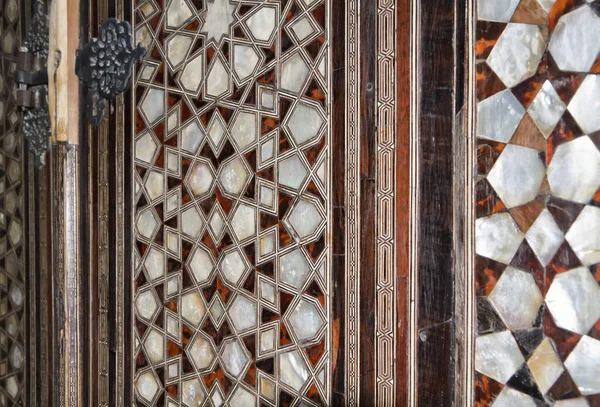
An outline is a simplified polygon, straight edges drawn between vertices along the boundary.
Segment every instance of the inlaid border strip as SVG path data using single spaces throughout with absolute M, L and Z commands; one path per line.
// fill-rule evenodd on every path
M 376 183 L 376 294 L 375 341 L 376 373 L 376 395 L 375 406 L 391 406 L 395 404 L 396 326 L 396 218 L 395 214 L 396 146 L 396 25 L 396 0 L 377 0 L 376 39 L 376 140 L 377 146 L 376 159 L 377 170 Z
M 347 32 L 346 55 L 346 112 L 347 136 L 345 141 L 346 153 L 346 207 L 347 211 L 346 222 L 346 268 L 347 272 L 346 291 L 346 302 L 347 306 L 346 321 L 346 337 L 347 394 L 348 406 L 355 406 L 359 398 L 359 366 L 360 354 L 359 337 L 360 315 L 359 311 L 360 297 L 359 283 L 360 279 L 360 232 L 359 228 L 360 220 L 360 184 L 360 139 L 359 135 L 360 123 L 360 100 L 359 96 L 360 80 L 360 59 L 358 55 L 360 48 L 360 26 L 359 22 L 360 4 L 359 0 L 348 0 L 346 7 L 346 22 Z

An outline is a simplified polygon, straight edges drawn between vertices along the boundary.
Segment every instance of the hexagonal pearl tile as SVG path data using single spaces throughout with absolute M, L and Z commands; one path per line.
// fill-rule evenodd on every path
M 600 288 L 589 270 L 585 267 L 581 267 L 556 275 L 546 295 L 546 303 L 557 326 L 570 331 L 583 335 L 587 334 L 588 332 L 600 318 Z
M 600 262 L 600 208 L 592 206 L 585 206 L 565 236 L 575 253 L 581 261 L 584 266 L 592 265 Z
M 525 113 L 525 109 L 508 88 L 482 101 L 477 104 L 477 137 L 506 143 L 510 140 L 518 126 Z
M 504 331 L 487 335 L 477 337 L 476 342 L 476 348 L 475 367 L 477 371 L 501 383 L 505 384 L 522 365 L 525 361 L 517 344 L 512 334 L 508 331 Z
M 205 394 L 203 389 L 198 379 L 191 379 L 183 382 L 181 391 L 182 395 L 182 401 L 185 406 L 200 406 L 205 399 Z
M 148 91 L 141 104 L 140 109 L 142 113 L 147 119 L 148 123 L 152 123 L 155 121 L 165 113 L 165 109 L 164 90 L 151 88 Z
M 158 143 L 150 133 L 145 133 L 135 141 L 135 155 L 136 159 L 140 160 L 146 163 L 151 164 L 152 159 L 158 147 Z
M 315 337 L 315 336 L 324 324 L 324 320 L 313 303 L 302 299 L 294 308 L 289 318 L 290 324 L 294 332 L 300 341 L 309 340 Z
M 151 329 L 144 341 L 144 346 L 146 351 L 146 355 L 153 364 L 158 363 L 164 360 L 164 347 L 165 343 L 164 339 L 164 335 L 160 333 L 155 329 Z
M 538 26 L 534 25 L 509 23 L 501 35 L 488 58 L 487 63 L 507 87 L 512 87 L 531 77 L 536 71 L 545 49 L 545 42 Z
M 136 382 L 136 388 L 138 393 L 142 398 L 148 402 L 152 402 L 156 395 L 160 389 L 160 385 L 156 378 L 151 370 L 144 373 L 139 376 Z
M 477 5 L 477 16 L 478 20 L 501 22 L 509 22 L 520 1 L 521 0 L 478 0 Z
M 256 40 L 265 42 L 269 40 L 272 35 L 276 25 L 276 9 L 272 7 L 264 7 L 264 6 L 245 21 L 247 26 Z
M 298 351 L 295 350 L 290 352 L 282 353 L 279 358 L 280 359 L 279 368 L 279 374 L 282 382 L 290 386 L 296 390 L 299 391 L 306 382 L 309 376 L 308 368 Z
M 256 399 L 254 395 L 250 392 L 241 386 L 238 386 L 234 391 L 228 403 L 230 407 L 251 407 L 256 405 Z
M 193 326 L 198 327 L 204 316 L 206 312 L 205 306 L 198 292 L 194 291 L 182 296 L 181 303 L 181 316 L 191 323 Z
M 236 117 L 231 129 L 231 133 L 236 143 L 241 150 L 245 149 L 248 146 L 256 141 L 257 137 L 258 116 L 254 113 L 242 112 Z
M 234 160 L 227 163 L 221 167 L 219 179 L 225 191 L 230 194 L 239 195 L 242 191 L 250 174 L 243 162 L 241 157 L 237 156 Z
M 316 138 L 323 125 L 324 121 L 317 108 L 311 105 L 301 101 L 295 106 L 290 114 L 287 125 L 292 137 L 296 143 L 300 145 Z
M 556 150 L 553 156 L 547 171 L 549 184 L 553 194 L 560 198 L 586 204 L 593 196 L 600 185 L 600 153 L 588 136 L 584 136 L 560 145 Z
M 214 177 L 212 171 L 206 163 L 202 162 L 198 162 L 188 174 L 187 178 L 187 182 L 189 183 L 191 190 L 196 197 L 206 194 L 211 188 L 214 180 Z
M 589 134 L 600 130 L 600 99 L 598 96 L 600 93 L 600 75 L 587 75 L 581 84 L 576 93 L 569 103 L 568 107 L 569 111 L 575 119 L 583 132 Z
M 525 329 L 530 328 L 543 301 L 543 298 L 531 274 L 516 269 L 509 266 L 503 273 L 489 296 L 490 301 L 496 309 L 508 328 L 512 330 Z
M 297 201 L 292 210 L 288 219 L 291 225 L 294 229 L 301 239 L 305 238 L 313 234 L 323 220 L 323 216 L 319 212 L 314 202 L 302 198 Z
M 253 74 L 260 60 L 259 56 L 253 47 L 245 45 L 234 44 L 233 55 L 234 60 L 233 67 L 234 71 L 242 82 L 246 79 Z
M 214 267 L 214 262 L 208 250 L 201 246 L 198 246 L 193 254 L 191 259 L 188 263 L 188 268 L 193 275 L 197 283 L 200 284 L 207 282 L 209 280 Z
M 235 285 L 237 285 L 242 275 L 246 269 L 246 265 L 239 251 L 237 250 L 226 254 L 221 262 L 220 267 L 223 274 L 226 280 Z
M 309 67 L 299 53 L 295 53 L 292 57 L 281 63 L 281 88 L 293 92 L 299 92 L 307 78 L 309 71 Z
M 509 264 L 524 238 L 523 234 L 520 231 L 509 213 L 500 213 L 484 218 L 480 218 L 476 220 L 476 253 L 482 256 L 507 264 Z
M 243 345 L 240 344 L 239 340 L 235 339 L 231 341 L 226 343 L 221 353 L 221 356 L 225 370 L 230 374 L 235 377 L 239 377 L 243 371 L 249 360 L 243 348 Z
M 187 351 L 191 359 L 195 366 L 198 370 L 202 370 L 208 368 L 212 363 L 214 359 L 215 355 L 212 345 L 208 339 L 204 337 L 200 332 L 194 337 L 192 345 L 188 347 Z
M 231 221 L 231 225 L 233 229 L 235 234 L 240 241 L 254 235 L 256 231 L 256 212 L 255 208 L 245 204 L 240 204 L 236 210 L 235 214 Z
M 540 159 L 536 150 L 524 147 L 513 145 L 507 145 L 489 173 L 487 179 L 507 207 L 510 208 L 524 204 L 534 199 L 537 194 L 545 175 L 545 167 Z
M 535 407 L 537 406 L 533 398 L 523 393 L 513 389 L 509 387 L 504 387 L 496 399 L 493 403 L 493 407 Z
M 565 362 L 565 366 L 582 395 L 587 395 L 600 394 L 600 365 L 598 362 L 600 359 L 600 341 L 587 336 L 583 336 L 577 345 L 570 354 Z
M 560 69 L 566 71 L 586 72 L 590 70 L 600 51 L 600 41 L 597 40 L 600 36 L 600 19 L 588 5 L 584 5 L 562 16 L 559 20 L 553 32 L 549 47 L 549 50 Z
M 297 249 L 287 254 L 281 256 L 279 268 L 280 272 L 279 277 L 281 281 L 291 285 L 297 289 L 299 289 L 305 282 L 310 272 L 310 266 L 300 250 Z
M 244 296 L 238 295 L 233 302 L 228 312 L 234 326 L 239 333 L 256 327 L 257 325 L 257 305 L 255 301 L 251 300 Z
M 151 290 L 147 290 L 140 293 L 137 298 L 135 302 L 136 308 L 139 316 L 148 321 L 152 320 L 157 310 L 159 305 L 156 299 Z
M 279 183 L 294 189 L 298 189 L 302 185 L 308 174 L 305 166 L 296 154 L 284 159 L 279 162 L 278 175 Z

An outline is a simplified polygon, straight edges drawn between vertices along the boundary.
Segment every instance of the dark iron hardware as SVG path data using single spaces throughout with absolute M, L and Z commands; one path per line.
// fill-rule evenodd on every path
M 145 49 L 139 44 L 133 49 L 133 39 L 131 27 L 128 22 L 112 18 L 105 21 L 101 26 L 98 38 L 92 38 L 88 44 L 78 52 L 76 62 L 76 72 L 80 79 L 86 83 L 88 89 L 87 96 L 87 109 L 88 121 L 94 125 L 98 125 L 102 119 L 106 106 L 106 100 L 109 100 L 128 89 L 134 63 L 141 61 L 145 53 Z
M 45 157 L 50 145 L 50 121 L 48 109 L 47 94 L 48 77 L 46 64 L 48 53 L 49 29 L 48 17 L 43 10 L 43 5 L 41 1 L 36 1 L 34 13 L 23 46 L 19 51 L 14 78 L 17 85 L 16 94 L 17 104 L 24 110 L 23 127 L 24 138 L 28 141 L 30 150 L 34 153 L 37 167 L 45 165 Z

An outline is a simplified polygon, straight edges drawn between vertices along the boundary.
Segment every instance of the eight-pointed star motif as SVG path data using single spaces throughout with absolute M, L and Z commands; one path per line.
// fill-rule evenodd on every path
M 233 4 L 228 0 L 207 0 L 206 5 L 207 10 L 204 16 L 204 22 L 201 29 L 201 33 L 206 33 L 208 42 L 213 41 L 218 45 L 221 41 L 223 36 L 228 35 L 230 31 L 230 27 L 234 20 L 233 14 L 237 6 Z

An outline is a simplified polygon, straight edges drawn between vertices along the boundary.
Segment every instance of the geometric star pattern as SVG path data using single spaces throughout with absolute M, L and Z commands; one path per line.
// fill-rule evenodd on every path
M 20 3 L 16 0 L 1 0 L 0 27 L 1 38 L 0 45 L 0 199 L 2 203 L 0 210 L 0 404 L 6 406 L 23 405 L 28 396 L 24 392 L 24 369 L 26 364 L 25 311 L 26 298 L 25 283 L 26 262 L 24 212 L 23 157 L 22 116 L 15 101 L 13 74 L 16 64 L 16 54 L 20 36 Z
M 478 124 L 477 145 L 478 150 L 476 196 L 477 237 L 475 274 L 477 305 L 475 405 L 520 405 L 525 406 L 600 405 L 600 394 L 596 368 L 590 360 L 600 353 L 600 233 L 600 137 L 600 97 L 597 91 L 600 71 L 600 46 L 593 33 L 600 32 L 600 10 L 598 1 L 573 1 L 567 8 L 561 0 L 479 0 L 476 50 L 476 96 L 481 120 Z
M 135 398 L 138 406 L 216 405 L 328 405 L 327 372 L 331 371 L 329 340 L 331 266 L 327 228 L 330 197 L 329 183 L 322 173 L 330 158 L 329 123 L 330 83 L 320 67 L 328 59 L 329 36 L 325 22 L 329 0 L 252 1 L 230 0 L 141 0 L 136 7 L 135 39 L 149 49 L 138 68 L 134 88 L 137 102 L 133 174 L 135 182 L 135 309 Z

